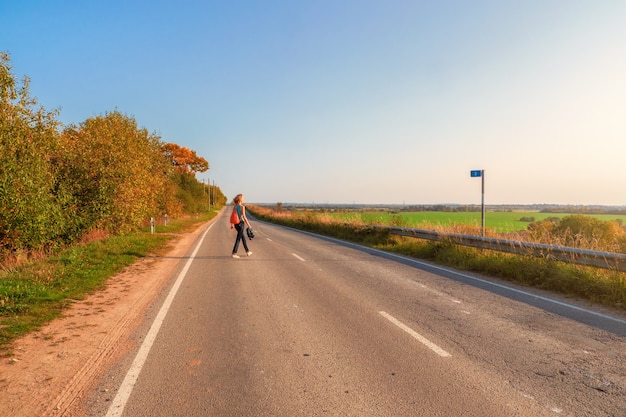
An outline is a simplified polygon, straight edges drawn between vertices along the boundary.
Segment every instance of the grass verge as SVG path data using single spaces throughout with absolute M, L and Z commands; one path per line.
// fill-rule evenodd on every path
M 381 229 L 357 222 L 338 221 L 328 217 L 319 217 L 314 214 L 292 216 L 288 213 L 248 206 L 251 213 L 258 219 L 361 244 L 380 249 L 430 261 L 457 269 L 475 272 L 527 286 L 548 290 L 573 298 L 579 298 L 626 311 L 626 273 L 570 264 L 560 261 L 505 253 L 456 245 L 449 241 L 435 242 L 393 235 Z
M 13 340 L 42 326 L 60 315 L 73 301 L 82 299 L 88 294 L 103 287 L 108 279 L 140 258 L 152 254 L 165 253 L 169 244 L 178 234 L 192 231 L 201 224 L 216 216 L 217 212 L 213 211 L 202 216 L 171 221 L 167 226 L 157 226 L 153 235 L 148 228 L 139 232 L 122 236 L 115 236 L 61 249 L 50 255 L 38 260 L 29 262 L 16 267 L 4 267 L 0 272 L 0 356 L 10 354 L 10 345 Z

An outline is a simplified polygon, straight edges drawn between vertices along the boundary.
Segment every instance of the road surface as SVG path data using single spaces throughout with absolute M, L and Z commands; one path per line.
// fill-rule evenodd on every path
M 578 416 L 626 416 L 626 322 L 624 318 L 590 312 L 557 300 L 499 283 L 494 288 L 488 280 L 373 251 L 260 222 L 254 222 L 256 237 L 249 243 L 253 256 L 234 259 L 229 256 L 236 235 L 229 228 L 228 217 L 224 214 L 206 230 L 182 260 L 171 285 L 146 316 L 146 324 L 135 333 L 136 349 L 107 372 L 91 399 L 91 415 L 124 416 Z M 575 321 L 560 314 L 571 314 Z

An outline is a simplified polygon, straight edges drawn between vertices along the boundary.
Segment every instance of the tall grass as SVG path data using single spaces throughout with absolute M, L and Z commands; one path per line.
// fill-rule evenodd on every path
M 363 244 L 380 249 L 403 254 L 463 270 L 476 272 L 528 286 L 552 291 L 570 297 L 577 297 L 608 306 L 626 310 L 626 273 L 590 267 L 574 265 L 551 259 L 539 258 L 460 246 L 448 241 L 435 242 L 393 235 L 361 220 L 360 215 L 344 216 L 339 219 L 327 213 L 277 211 L 261 207 L 248 206 L 249 211 L 256 217 L 267 221 Z M 447 226 L 422 223 L 421 228 L 443 232 L 476 235 L 481 234 L 481 226 L 469 224 L 455 224 Z M 510 239 L 524 240 L 529 235 L 524 232 L 516 232 L 505 235 Z M 487 227 L 486 232 L 488 236 L 504 236 Z M 392 222 L 402 223 L 402 218 L 392 218 Z M 594 242 L 581 242 L 586 245 Z

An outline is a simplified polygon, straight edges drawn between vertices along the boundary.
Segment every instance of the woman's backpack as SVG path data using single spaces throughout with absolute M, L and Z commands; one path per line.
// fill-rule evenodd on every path
M 230 223 L 234 225 L 234 224 L 238 224 L 240 223 L 240 219 L 237 210 L 237 206 L 234 207 L 230 217 Z

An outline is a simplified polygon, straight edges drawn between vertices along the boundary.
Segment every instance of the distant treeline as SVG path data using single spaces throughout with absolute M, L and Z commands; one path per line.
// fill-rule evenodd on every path
M 509 212 L 518 211 L 536 211 L 542 213 L 546 213 L 589 214 L 605 214 L 626 215 L 626 208 L 622 208 L 597 206 L 560 206 L 552 205 L 548 206 L 524 205 L 516 205 L 512 206 L 506 205 L 485 205 L 486 210 L 493 211 Z M 416 205 L 404 207 L 400 211 L 421 212 L 429 211 L 448 212 L 475 212 L 483 210 L 480 205 Z
M 394 212 L 480 212 L 483 208 L 479 205 L 463 205 L 449 204 L 427 205 L 409 205 L 391 204 L 387 205 L 375 204 L 316 204 L 294 203 L 279 203 L 275 204 L 256 204 L 262 207 L 277 207 L 285 210 L 300 209 L 315 210 L 338 211 L 371 211 Z M 535 211 L 539 213 L 580 214 L 605 214 L 626 215 L 626 207 L 592 206 L 524 205 L 486 205 L 484 209 L 494 212 L 517 212 L 515 211 L 528 212 Z
M 579 207 L 564 206 L 559 208 L 547 208 L 540 211 L 543 213 L 557 213 L 580 214 L 589 214 L 587 215 L 596 214 L 626 215 L 626 209 L 612 208 L 605 208 L 596 206 L 590 207 L 585 206 Z
M 226 200 L 219 187 L 209 187 L 195 179 L 195 173 L 209 170 L 208 162 L 190 150 L 172 143 L 164 143 L 159 136 L 137 127 L 135 119 L 115 111 L 92 117 L 77 125 L 63 126 L 57 119 L 59 110 L 47 111 L 29 94 L 29 80 L 25 77 L 20 84 L 13 74 L 8 53 L 0 53 L 0 254 L 21 249 L 30 250 L 72 242 L 93 231 L 121 234 L 134 230 L 149 222 L 150 218 L 167 214 L 173 218 L 187 212 L 207 211 L 209 204 L 224 205 Z

